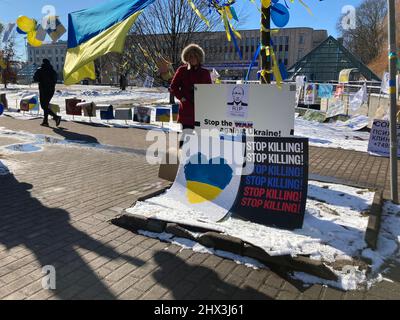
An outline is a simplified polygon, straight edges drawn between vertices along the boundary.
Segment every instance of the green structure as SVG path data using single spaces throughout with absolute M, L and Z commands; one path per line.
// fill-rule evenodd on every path
M 381 81 L 381 79 L 374 73 L 352 53 L 348 50 L 337 40 L 330 35 L 327 39 L 296 63 L 288 69 L 288 78 L 294 80 L 298 76 L 306 76 L 309 81 L 319 82 L 338 81 L 340 71 L 344 69 L 351 69 L 356 68 L 365 79 L 369 81 Z
M 27 65 L 20 70 L 17 74 L 17 79 L 18 83 L 23 84 L 30 84 L 33 82 L 33 78 L 34 74 L 39 67 L 40 66 L 34 63 L 32 64 Z

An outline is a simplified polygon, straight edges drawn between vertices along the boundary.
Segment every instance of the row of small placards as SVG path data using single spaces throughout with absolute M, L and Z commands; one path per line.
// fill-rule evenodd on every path
M 100 112 L 100 118 L 103 120 L 130 120 L 143 123 L 150 123 L 152 111 L 156 110 L 155 122 L 169 122 L 177 120 L 179 106 L 175 104 L 170 107 L 163 106 L 147 107 L 119 108 L 114 109 L 112 105 L 96 104 L 92 102 L 83 102 L 78 99 L 66 99 L 66 111 L 67 115 L 82 116 L 82 111 L 84 116 L 92 117 L 96 117 L 96 110 Z

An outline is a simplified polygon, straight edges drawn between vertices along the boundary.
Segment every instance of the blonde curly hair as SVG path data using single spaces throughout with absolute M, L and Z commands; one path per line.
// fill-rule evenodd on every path
M 205 53 L 204 51 L 199 45 L 195 44 L 190 44 L 184 48 L 181 55 L 181 59 L 183 63 L 188 64 L 188 70 L 191 67 L 188 61 L 189 59 L 189 55 L 193 54 L 194 55 L 195 55 L 199 63 L 199 64 L 203 64 L 205 61 Z

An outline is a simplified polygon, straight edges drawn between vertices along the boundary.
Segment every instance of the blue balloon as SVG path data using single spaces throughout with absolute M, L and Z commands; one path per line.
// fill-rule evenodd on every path
M 16 29 L 17 33 L 22 34 L 20 35 L 24 35 L 28 34 L 17 27 Z
M 2 115 L 4 111 L 4 107 L 3 104 L 0 104 L 0 117 Z
M 290 15 L 288 9 L 283 5 L 279 3 L 274 4 L 276 5 L 271 6 L 271 18 L 273 22 L 277 27 L 281 28 L 285 27 L 288 23 L 290 18 Z

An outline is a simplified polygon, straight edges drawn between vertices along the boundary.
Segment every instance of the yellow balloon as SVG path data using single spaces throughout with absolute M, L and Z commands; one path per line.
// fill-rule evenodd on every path
M 27 33 L 28 33 L 35 30 L 36 26 L 36 21 L 26 16 L 19 16 L 16 22 L 19 29 Z
M 37 32 L 36 31 L 32 31 L 27 34 L 27 40 L 30 45 L 34 47 L 38 47 L 42 45 L 42 41 L 41 41 L 37 39 L 36 40 L 36 36 Z

